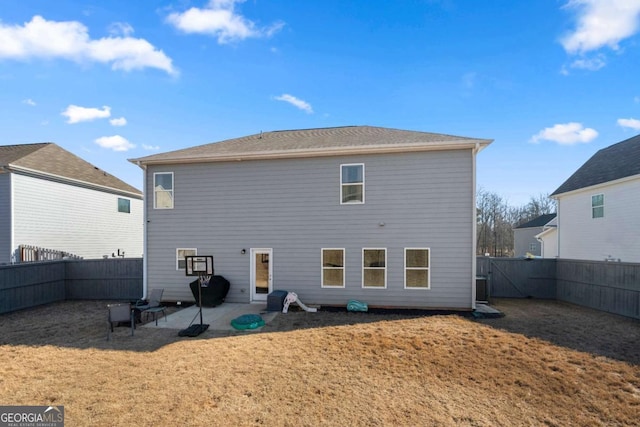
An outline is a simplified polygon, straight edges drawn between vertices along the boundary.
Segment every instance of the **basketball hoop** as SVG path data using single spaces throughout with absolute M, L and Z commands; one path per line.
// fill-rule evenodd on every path
M 179 336 L 189 336 L 193 337 L 199 335 L 208 329 L 209 325 L 207 324 L 203 324 L 202 305 L 202 293 L 201 288 L 209 285 L 211 279 L 214 274 L 213 256 L 197 256 L 187 255 L 185 258 L 185 274 L 188 276 L 199 276 L 198 299 L 197 303 L 199 307 L 200 324 L 193 324 L 196 317 L 193 319 L 189 327 L 179 332 Z

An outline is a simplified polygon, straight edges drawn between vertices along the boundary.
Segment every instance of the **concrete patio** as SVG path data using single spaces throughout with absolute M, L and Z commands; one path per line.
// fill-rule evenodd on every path
M 203 324 L 209 324 L 209 330 L 216 331 L 236 331 L 231 325 L 231 320 L 245 314 L 259 314 L 267 324 L 276 317 L 279 312 L 270 312 L 266 311 L 266 304 L 226 303 L 219 305 L 217 307 L 202 307 Z M 180 330 L 187 328 L 191 323 L 200 324 L 199 309 L 197 306 L 193 305 L 170 314 L 165 318 L 159 317 L 157 327 L 153 320 L 141 326 L 147 328 L 164 328 Z

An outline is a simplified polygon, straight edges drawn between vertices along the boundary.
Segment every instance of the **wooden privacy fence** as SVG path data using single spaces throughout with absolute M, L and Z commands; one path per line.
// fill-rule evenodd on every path
M 80 260 L 67 260 L 19 264 L 0 266 L 0 313 L 4 313 L 58 301 L 91 299 L 120 300 L 136 300 L 142 296 L 143 286 L 143 270 L 141 258 L 112 259 Z
M 640 319 L 640 264 L 599 261 L 588 261 L 544 259 L 526 260 L 522 259 L 477 257 L 477 275 L 486 278 L 489 299 L 497 297 L 524 298 L 528 297 L 556 299 L 634 318 Z M 111 258 L 91 260 L 65 260 L 0 266 L 0 313 L 32 307 L 37 305 L 66 300 L 100 299 L 111 300 L 134 300 L 142 297 L 143 285 L 143 258 Z
M 559 260 L 556 271 L 556 298 L 561 300 L 597 309 L 640 319 L 640 264 L 616 262 L 596 262 L 573 260 Z
M 477 257 L 477 275 L 487 279 L 489 298 L 534 298 L 555 299 L 630 317 L 640 319 L 640 264 L 615 262 L 556 259 L 525 259 Z
M 68 259 L 82 259 L 82 257 L 63 251 L 49 249 L 26 245 L 19 245 L 18 252 L 19 253 L 18 262 L 29 262 L 46 261 Z

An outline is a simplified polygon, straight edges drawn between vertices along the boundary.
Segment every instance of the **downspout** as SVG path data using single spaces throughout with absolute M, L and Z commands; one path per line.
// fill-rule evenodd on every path
M 544 253 L 544 240 L 542 238 L 536 237 L 536 239 L 540 244 L 541 251 L 540 252 L 543 259 L 545 258 Z
M 557 197 L 555 198 L 556 202 L 556 215 L 557 221 L 556 230 L 556 254 L 555 258 L 558 259 L 562 258 L 561 257 L 560 252 L 561 248 L 560 241 L 560 237 L 561 227 L 560 223 L 561 219 L 560 212 L 560 205 L 559 198 Z
M 472 217 L 472 234 L 471 238 L 472 244 L 472 249 L 471 253 L 472 259 L 471 290 L 472 288 L 471 297 L 471 306 L 472 310 L 476 310 L 476 277 L 477 273 L 476 271 L 477 267 L 476 254 L 477 250 L 476 245 L 477 223 L 476 193 L 476 158 L 477 154 L 480 150 L 480 143 L 476 141 L 475 146 L 472 150 Z
M 14 191 L 13 174 L 10 168 L 6 166 L 2 166 L 1 168 L 4 172 L 9 174 L 9 219 L 10 227 L 9 264 L 13 264 L 17 263 L 16 255 L 15 240 L 14 211 L 15 207 L 14 198 Z
M 143 291 L 141 299 L 146 299 L 148 292 L 148 245 L 147 241 L 148 213 L 147 200 L 148 198 L 146 193 L 147 170 L 146 165 L 142 165 L 139 161 L 135 163 L 143 170 L 143 241 Z

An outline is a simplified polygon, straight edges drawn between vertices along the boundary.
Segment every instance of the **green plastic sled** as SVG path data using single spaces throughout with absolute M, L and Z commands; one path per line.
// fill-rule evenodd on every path
M 231 324 L 234 328 L 239 330 L 254 329 L 264 326 L 265 322 L 260 315 L 254 314 L 246 314 L 238 317 L 232 320 Z

